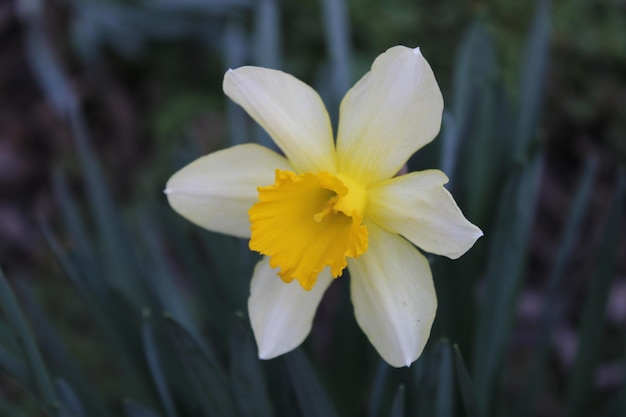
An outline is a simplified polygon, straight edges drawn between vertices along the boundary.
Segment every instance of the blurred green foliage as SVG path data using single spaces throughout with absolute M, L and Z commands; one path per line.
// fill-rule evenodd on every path
M 59 290 L 24 279 L 11 288 L 0 274 L 0 369 L 30 394 L 23 402 L 0 399 L 1 415 L 32 415 L 36 409 L 49 416 L 325 416 L 481 416 L 540 415 L 539 404 L 549 395 L 562 415 L 618 416 L 626 403 L 626 388 L 601 398 L 590 384 L 601 357 L 604 311 L 619 248 L 625 189 L 623 169 L 612 193 L 589 296 L 585 297 L 578 351 L 570 376 L 559 389 L 547 390 L 549 339 L 567 302 L 558 296 L 591 199 L 590 189 L 599 167 L 590 157 L 569 210 L 563 214 L 565 227 L 549 277 L 541 329 L 525 370 L 509 358 L 516 311 L 529 268 L 530 239 L 546 157 L 540 128 L 547 121 L 558 126 L 562 119 L 579 118 L 582 131 L 596 116 L 596 105 L 621 78 L 607 67 L 625 68 L 623 21 L 619 2 L 599 1 L 546 2 L 466 2 L 458 0 L 420 4 L 412 1 L 225 0 L 69 1 L 69 47 L 82 68 L 99 68 L 110 77 L 121 76 L 142 109 L 139 131 L 151 138 L 146 166 L 119 173 L 92 146 L 101 146 L 88 109 L 71 86 L 65 62 L 45 32 L 43 3 L 21 0 L 19 9 L 30 67 L 51 105 L 69 127 L 75 151 L 75 174 L 57 168 L 52 181 L 59 217 L 51 224 L 42 219 L 41 231 L 73 289 Z M 431 259 L 440 305 L 431 340 L 423 356 L 409 369 L 394 370 L 379 359 L 353 320 L 345 278 L 332 285 L 330 299 L 320 306 L 333 319 L 319 319 L 306 346 L 271 362 L 259 362 L 245 312 L 249 281 L 256 258 L 242 241 L 201 230 L 179 218 L 158 194 L 169 175 L 200 154 L 231 144 L 252 141 L 268 144 L 268 139 L 238 108 L 226 102 L 221 91 L 222 74 L 229 67 L 251 64 L 282 68 L 315 86 L 333 113 L 346 90 L 384 49 L 399 43 L 422 47 L 444 91 L 446 109 L 440 138 L 412 158 L 410 168 L 441 167 L 450 176 L 450 187 L 468 218 L 485 230 L 485 237 L 461 260 Z M 623 152 L 624 106 L 613 108 L 610 121 L 597 139 Z M 586 67 L 599 58 L 607 65 L 593 70 L 610 75 L 599 84 Z M 563 107 L 557 111 L 543 103 L 555 100 L 548 94 L 564 94 Z M 119 203 L 117 183 L 125 179 L 131 196 Z M 617 340 L 614 350 L 622 362 L 626 340 Z M 562 89 L 546 92 L 546 82 L 555 80 Z M 69 185 L 78 176 L 82 193 Z M 517 392 L 508 389 L 513 374 Z

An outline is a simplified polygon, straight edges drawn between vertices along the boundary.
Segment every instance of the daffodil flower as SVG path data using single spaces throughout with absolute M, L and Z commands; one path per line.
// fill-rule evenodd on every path
M 336 144 L 326 109 L 315 90 L 283 71 L 247 66 L 226 72 L 223 85 L 224 92 L 268 132 L 285 156 L 256 144 L 239 145 L 204 156 L 173 175 L 165 189 L 171 206 L 187 219 L 210 230 L 248 239 L 250 249 L 265 255 L 253 272 L 248 310 L 260 357 L 267 360 L 287 352 L 301 344 L 310 331 L 317 307 L 327 287 L 348 268 L 350 272 L 350 291 L 357 322 L 382 357 L 394 367 L 409 366 L 421 353 L 429 336 L 438 305 L 428 260 L 415 248 L 456 259 L 472 246 L 483 233 L 465 218 L 444 185 L 449 180 L 438 169 L 395 176 L 413 153 L 431 141 L 440 129 L 444 101 L 431 69 L 419 50 L 396 45 L 375 59 L 370 71 L 348 91 L 341 104 Z

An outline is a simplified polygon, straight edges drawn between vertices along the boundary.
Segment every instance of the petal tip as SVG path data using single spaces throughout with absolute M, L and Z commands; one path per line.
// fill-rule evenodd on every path
M 275 355 L 272 355 L 268 352 L 264 351 L 259 348 L 258 355 L 259 359 L 262 360 L 267 360 L 271 359 L 275 357 Z
M 404 351 L 404 364 L 400 366 L 404 366 L 408 368 L 418 359 L 421 354 L 423 347 L 417 351 L 413 351 L 407 350 Z
M 163 191 L 163 193 L 167 195 L 172 193 L 173 191 L 173 189 L 169 188 L 165 188 Z
M 422 56 L 420 47 L 415 47 L 417 48 L 413 48 L 413 50 L 412 50 L 414 55 L 418 55 Z
M 289 352 L 281 348 L 270 344 L 263 343 L 260 339 L 257 343 L 258 352 L 258 356 L 260 360 L 268 360 L 273 359 L 283 354 Z

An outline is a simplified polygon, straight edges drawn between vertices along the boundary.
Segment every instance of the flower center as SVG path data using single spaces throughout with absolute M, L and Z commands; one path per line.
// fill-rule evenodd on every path
M 367 228 L 362 224 L 366 198 L 366 191 L 361 185 L 344 176 L 334 176 L 326 172 L 298 174 L 287 171 L 277 170 L 275 184 L 270 186 L 259 187 L 259 201 L 250 208 L 251 238 L 249 245 L 250 249 L 270 257 L 270 267 L 280 269 L 278 274 L 286 282 L 290 282 L 295 278 L 305 290 L 310 290 L 324 267 L 329 266 L 333 277 L 339 277 L 347 264 L 347 257 L 357 257 L 366 251 L 368 242 Z

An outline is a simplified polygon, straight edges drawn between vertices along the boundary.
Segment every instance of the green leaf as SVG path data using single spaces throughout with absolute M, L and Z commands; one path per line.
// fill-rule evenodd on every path
M 454 345 L 453 349 L 454 353 L 454 363 L 456 371 L 458 385 L 465 408 L 466 417 L 480 417 L 484 415 L 479 409 L 476 393 L 458 346 Z
M 58 376 L 63 376 L 61 385 L 69 390 L 69 382 L 78 389 L 78 395 L 89 412 L 89 417 L 105 417 L 109 415 L 108 410 L 103 399 L 92 387 L 61 339 L 49 317 L 42 309 L 31 288 L 27 281 L 18 281 L 16 286 L 21 299 L 23 308 L 30 319 L 38 338 L 41 349 L 45 352 L 51 366 L 51 372 Z M 59 388 L 59 383 L 57 379 L 57 391 Z
M 566 415 L 573 417 L 587 415 L 591 412 L 588 407 L 594 372 L 599 361 L 602 345 L 606 305 L 611 283 L 615 273 L 615 268 L 619 250 L 624 212 L 623 208 L 626 203 L 626 176 L 622 170 L 618 182 L 611 211 L 608 218 L 591 282 L 591 287 L 584 307 L 583 320 L 575 363 L 569 381 L 567 393 Z
M 153 220 L 151 213 L 147 213 L 145 207 L 136 213 L 137 221 L 145 246 L 148 250 L 145 269 L 149 281 L 145 283 L 148 292 L 153 295 L 158 309 L 166 311 L 179 322 L 183 323 L 187 329 L 193 329 L 194 333 L 198 333 L 197 324 L 193 316 L 187 294 L 183 293 L 180 283 L 175 282 L 173 270 L 165 245 L 164 240 L 157 227 L 157 223 Z
M 520 94 L 518 119 L 512 146 L 513 158 L 519 160 L 524 160 L 529 153 L 531 141 L 535 134 L 540 119 L 545 89 L 544 88 L 548 63 L 550 35 L 550 0 L 538 0 L 537 7 L 529 38 L 527 42 L 520 77 L 520 83 L 519 90 Z
M 99 274 L 95 268 L 81 269 L 75 261 L 64 252 L 58 240 L 45 222 L 40 222 L 40 229 L 53 252 L 63 271 L 78 291 L 85 305 L 96 320 L 99 327 L 103 332 L 117 362 L 126 379 L 138 395 L 145 397 L 150 395 L 143 378 L 142 371 L 137 365 L 141 361 L 137 360 L 136 354 L 141 352 L 140 347 L 136 351 L 135 338 L 136 329 L 134 321 L 129 319 L 129 305 L 122 295 L 113 291 L 106 291 L 105 287 L 101 293 L 99 289 L 85 285 L 86 280 L 84 277 L 91 274 Z
M 495 51 L 492 40 L 482 19 L 477 19 L 463 36 L 463 40 L 457 52 L 453 79 L 452 108 L 451 112 L 444 115 L 444 124 L 445 130 L 442 139 L 441 167 L 451 180 L 451 187 L 456 181 L 457 156 L 462 145 L 472 143 L 467 147 L 471 150 L 477 140 L 481 141 L 481 137 L 472 133 L 472 121 L 476 116 L 476 104 L 482 95 L 493 88 L 493 83 L 496 73 L 496 62 Z M 486 159 L 482 158 L 483 165 L 490 165 L 484 163 Z
M 76 393 L 72 387 L 68 383 L 68 382 L 61 378 L 56 380 L 56 386 L 60 401 L 65 405 L 65 407 L 72 416 L 77 417 L 90 417 L 90 414 L 86 413 L 83 405 L 80 398 Z
M 380 413 L 382 404 L 386 391 L 386 386 L 389 378 L 390 366 L 381 358 L 378 362 L 373 382 L 369 401 L 368 412 L 368 417 L 375 417 Z
M 405 399 L 405 390 L 404 385 L 399 385 L 397 389 L 393 400 L 391 409 L 390 413 L 390 417 L 405 417 L 405 405 L 404 407 Z
M 230 340 L 230 377 L 237 406 L 242 417 L 269 417 L 274 415 L 268 395 L 265 378 L 260 365 L 255 344 L 249 330 L 242 317 L 238 315 L 235 319 L 232 328 Z
M 321 4 L 324 22 L 323 26 L 327 49 L 330 55 L 331 79 L 331 103 L 327 103 L 333 114 L 339 114 L 334 110 L 339 108 L 339 103 L 351 85 L 350 72 L 351 53 L 350 48 L 350 31 L 346 0 L 322 0 Z
M 281 60 L 280 44 L 281 42 L 280 8 L 277 0 L 259 0 L 255 3 L 256 7 L 254 11 L 255 20 L 253 54 L 253 59 L 256 65 L 268 68 L 279 69 Z
M 155 340 L 153 325 L 150 313 L 144 311 L 144 319 L 142 329 L 142 339 L 145 356 L 150 373 L 155 387 L 159 395 L 160 400 L 167 417 L 175 417 L 177 416 L 164 371 L 162 367 L 157 344 Z
M 229 389 L 230 385 L 223 368 L 220 364 L 214 351 L 207 341 L 202 339 L 172 317 L 165 314 L 164 317 L 169 325 L 171 339 L 174 343 L 181 363 L 189 385 L 188 389 L 192 391 L 194 397 L 198 402 L 197 407 L 201 408 L 206 415 L 216 415 L 233 416 L 237 415 L 236 408 L 232 394 Z
M 32 386 L 31 376 L 29 370 L 21 357 L 17 357 L 14 353 L 5 348 L 1 343 L 0 346 L 0 371 L 9 375 L 22 385 L 27 387 Z
M 449 337 L 466 349 L 471 345 L 472 329 L 476 322 L 474 300 L 468 296 L 474 289 L 482 276 L 485 240 L 490 238 L 489 224 L 493 216 L 493 206 L 497 201 L 503 177 L 502 172 L 501 151 L 504 136 L 498 131 L 507 107 L 502 99 L 502 89 L 498 77 L 497 59 L 494 43 L 484 19 L 476 19 L 464 36 L 456 57 L 452 96 L 452 105 L 444 115 L 442 137 L 441 168 L 451 180 L 446 186 L 452 193 L 468 219 L 482 229 L 486 236 L 478 241 L 476 246 L 459 260 L 435 259 L 433 266 L 439 303 L 438 315 L 432 333 L 439 337 Z
M 0 310 L 7 323 L 13 328 L 18 343 L 21 349 L 30 374 L 29 380 L 33 383 L 32 388 L 34 392 L 42 401 L 45 407 L 49 412 L 53 410 L 60 411 L 60 405 L 57 398 L 52 381 L 39 351 L 38 347 L 25 318 L 12 291 L 0 269 Z
M 330 400 L 319 381 L 312 366 L 304 353 L 301 349 L 297 349 L 285 356 L 285 358 L 289 377 L 293 385 L 293 388 L 303 417 L 336 417 L 337 414 Z
M 525 264 L 530 232 L 534 218 L 539 184 L 543 162 L 543 154 L 538 154 L 527 166 L 512 175 L 509 179 L 502 194 L 490 244 L 485 282 L 485 296 L 479 316 L 475 338 L 473 365 L 474 377 L 480 409 L 488 413 L 487 406 L 492 405 L 493 391 L 496 387 L 501 363 L 507 348 L 516 302 Z
M 103 246 L 102 251 L 104 255 L 103 266 L 108 272 L 105 276 L 111 285 L 126 296 L 136 306 L 144 305 L 141 288 L 136 287 L 139 270 L 133 256 L 133 251 L 118 216 L 118 212 L 109 193 L 102 171 L 90 145 L 89 131 L 82 116 L 80 105 L 59 60 L 52 47 L 42 24 L 43 12 L 40 2 L 29 2 L 30 8 L 21 9 L 25 28 L 26 51 L 32 71 L 37 81 L 53 104 L 58 114 L 65 118 L 69 125 L 74 139 L 79 161 L 84 175 L 87 196 Z
M 280 9 L 278 0 L 257 0 L 255 4 L 254 15 L 255 19 L 254 42 L 252 49 L 254 56 L 252 57 L 255 64 L 262 67 L 278 69 L 281 67 L 281 53 L 280 49 L 281 39 Z M 269 148 L 275 148 L 275 144 L 267 132 L 258 125 L 254 124 L 254 128 L 256 132 L 256 142 Z
M 231 17 L 226 24 L 224 35 L 224 59 L 226 66 L 226 70 L 239 67 L 245 65 L 246 61 L 246 50 L 248 47 L 244 24 L 246 23 L 235 17 Z M 228 127 L 228 136 L 230 145 L 233 146 L 244 143 L 249 142 L 248 119 L 245 110 L 230 99 L 226 99 L 226 104 Z
M 427 352 L 423 353 L 419 360 L 422 364 L 422 369 L 419 376 L 418 384 L 414 389 L 417 393 L 417 411 L 416 415 L 423 417 L 438 416 L 439 417 L 452 416 L 454 411 L 455 396 L 451 352 L 448 340 L 444 339 L 438 341 Z
M 446 341 L 441 343 L 439 351 L 439 363 L 438 376 L 436 380 L 436 394 L 434 398 L 434 416 L 443 417 L 452 417 L 454 412 L 455 394 L 454 387 L 451 352 L 449 342 Z
M 84 271 L 89 270 L 98 272 L 99 268 L 94 251 L 93 244 L 87 233 L 88 230 L 84 223 L 83 215 L 69 189 L 65 178 L 59 170 L 55 170 L 52 179 L 52 183 L 55 200 L 59 207 L 63 223 L 63 231 L 69 235 L 73 241 L 72 250 L 76 255 L 75 263 L 78 265 L 78 270 Z M 85 285 L 95 293 L 100 295 L 104 292 L 103 279 L 100 273 L 90 273 L 84 275 L 80 281 L 75 282 L 76 287 Z M 40 227 L 50 246 L 56 245 L 53 249 L 59 260 L 60 246 L 54 239 L 53 234 L 48 224 L 43 221 L 39 221 Z M 66 269 L 66 274 L 69 274 Z M 71 275 L 78 275 L 74 273 Z
M 109 285 L 119 292 L 139 311 L 146 303 L 145 295 L 140 280 L 141 273 L 136 261 L 130 239 L 119 216 L 119 211 L 114 203 L 98 161 L 91 147 L 87 128 L 78 109 L 72 108 L 68 115 L 74 140 L 85 181 L 85 186 L 91 212 L 94 218 L 102 245 L 102 257 L 101 262 L 105 270 L 105 277 Z

